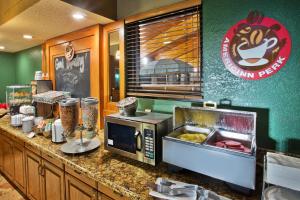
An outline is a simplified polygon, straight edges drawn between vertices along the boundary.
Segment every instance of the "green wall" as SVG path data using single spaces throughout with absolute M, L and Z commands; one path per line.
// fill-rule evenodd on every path
M 7 85 L 22 84 L 29 84 L 34 78 L 35 71 L 41 70 L 41 64 L 42 60 L 41 53 L 42 50 L 40 45 L 35 47 L 31 48 L 14 53 L 8 53 L 0 52 L 0 102 L 5 102 L 6 95 L 5 93 Z
M 16 79 L 15 74 L 15 59 L 14 55 L 15 54 L 9 53 L 0 52 L 0 103 L 6 101 L 6 86 L 9 85 L 14 84 Z
M 300 25 L 300 1 L 296 0 L 228 0 L 224 1 L 216 0 L 203 0 L 202 24 L 203 38 L 203 74 L 204 86 L 203 90 L 204 100 L 212 100 L 218 102 L 223 99 L 229 99 L 233 106 L 222 106 L 226 108 L 254 111 L 258 113 L 257 124 L 257 143 L 259 147 L 300 154 L 300 58 L 300 39 L 299 35 Z M 255 81 L 247 81 L 237 77 L 232 74 L 225 68 L 220 56 L 220 49 L 223 36 L 232 25 L 245 18 L 251 10 L 258 10 L 263 12 L 265 16 L 274 18 L 283 24 L 288 30 L 292 39 L 292 48 L 291 55 L 286 65 L 276 74 L 266 79 Z M 171 112 L 174 105 L 182 104 L 188 106 L 192 104 L 188 102 L 169 101 L 146 99 L 139 99 L 139 109 L 152 108 L 153 111 Z
M 42 51 L 41 46 L 37 46 L 32 48 L 31 48 L 18 52 L 15 54 L 16 64 L 16 80 L 17 84 L 30 84 L 31 80 L 35 79 L 34 78 L 35 71 L 37 71 L 41 70 L 42 60 Z
M 300 0 L 229 0 L 225 1 L 215 0 L 204 0 L 203 9 L 203 59 L 204 95 L 205 99 L 217 101 L 224 98 L 230 99 L 233 105 L 248 110 L 254 110 L 258 112 L 258 117 L 257 140 L 258 146 L 275 149 L 281 151 L 286 151 L 300 154 L 300 94 L 299 90 L 300 86 L 300 39 L 299 35 L 300 25 Z M 246 81 L 231 74 L 224 66 L 220 57 L 220 51 L 221 41 L 224 35 L 231 26 L 240 20 L 246 18 L 250 10 L 257 10 L 262 11 L 264 15 L 275 19 L 282 23 L 290 33 L 292 40 L 292 48 L 291 55 L 286 65 L 276 74 L 266 79 L 255 81 Z

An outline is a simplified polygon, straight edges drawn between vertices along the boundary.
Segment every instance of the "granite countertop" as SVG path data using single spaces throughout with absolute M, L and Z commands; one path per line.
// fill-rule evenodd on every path
M 147 186 L 148 185 L 155 182 L 156 178 L 160 177 L 164 177 L 179 181 L 196 184 L 214 192 L 232 199 L 259 199 L 261 192 L 261 170 L 258 170 L 257 186 L 257 190 L 252 193 L 251 196 L 246 196 L 232 191 L 224 182 L 202 175 L 190 171 L 184 170 L 174 173 L 168 171 L 168 166 L 164 162 L 155 167 L 111 153 L 105 150 L 102 143 L 100 148 L 90 153 L 78 156 L 79 155 L 67 155 L 61 152 L 60 149 L 61 144 L 52 143 L 51 140 L 41 136 L 37 136 L 31 139 L 27 138 L 20 129 L 11 127 L 9 124 L 7 117 L 4 118 L 0 119 L 0 127 L 1 129 L 35 147 L 41 151 L 46 153 L 62 161 L 66 165 L 80 171 L 88 177 L 99 182 L 104 185 L 110 188 L 116 192 L 132 199 L 149 199 L 149 190 Z M 99 139 L 103 138 L 103 131 L 99 131 Z

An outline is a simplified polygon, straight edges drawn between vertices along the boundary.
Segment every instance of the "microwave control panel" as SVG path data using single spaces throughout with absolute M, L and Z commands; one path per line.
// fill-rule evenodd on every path
M 155 146 L 154 141 L 155 141 L 154 138 L 154 131 L 150 129 L 144 129 L 145 148 L 145 157 L 149 159 L 153 159 L 155 158 L 154 155 Z

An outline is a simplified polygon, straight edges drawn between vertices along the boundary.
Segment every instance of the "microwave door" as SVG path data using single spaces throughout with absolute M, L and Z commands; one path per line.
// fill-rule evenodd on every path
M 106 122 L 107 130 L 108 131 L 104 134 L 107 134 L 107 141 L 105 141 L 107 144 L 107 148 L 111 150 L 115 151 L 125 156 L 142 161 L 143 157 L 143 148 L 142 142 L 143 138 L 141 130 L 141 126 L 140 123 L 137 123 L 129 121 L 120 121 L 110 120 Z

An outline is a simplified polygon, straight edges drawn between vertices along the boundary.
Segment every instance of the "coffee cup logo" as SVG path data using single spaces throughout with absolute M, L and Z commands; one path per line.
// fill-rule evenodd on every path
M 255 80 L 268 77 L 278 72 L 286 63 L 290 54 L 291 44 L 290 36 L 284 26 L 274 19 L 265 17 L 257 11 L 249 12 L 247 19 L 242 20 L 232 27 L 229 30 L 223 38 L 221 50 L 221 57 L 227 69 L 235 75 L 248 80 Z

